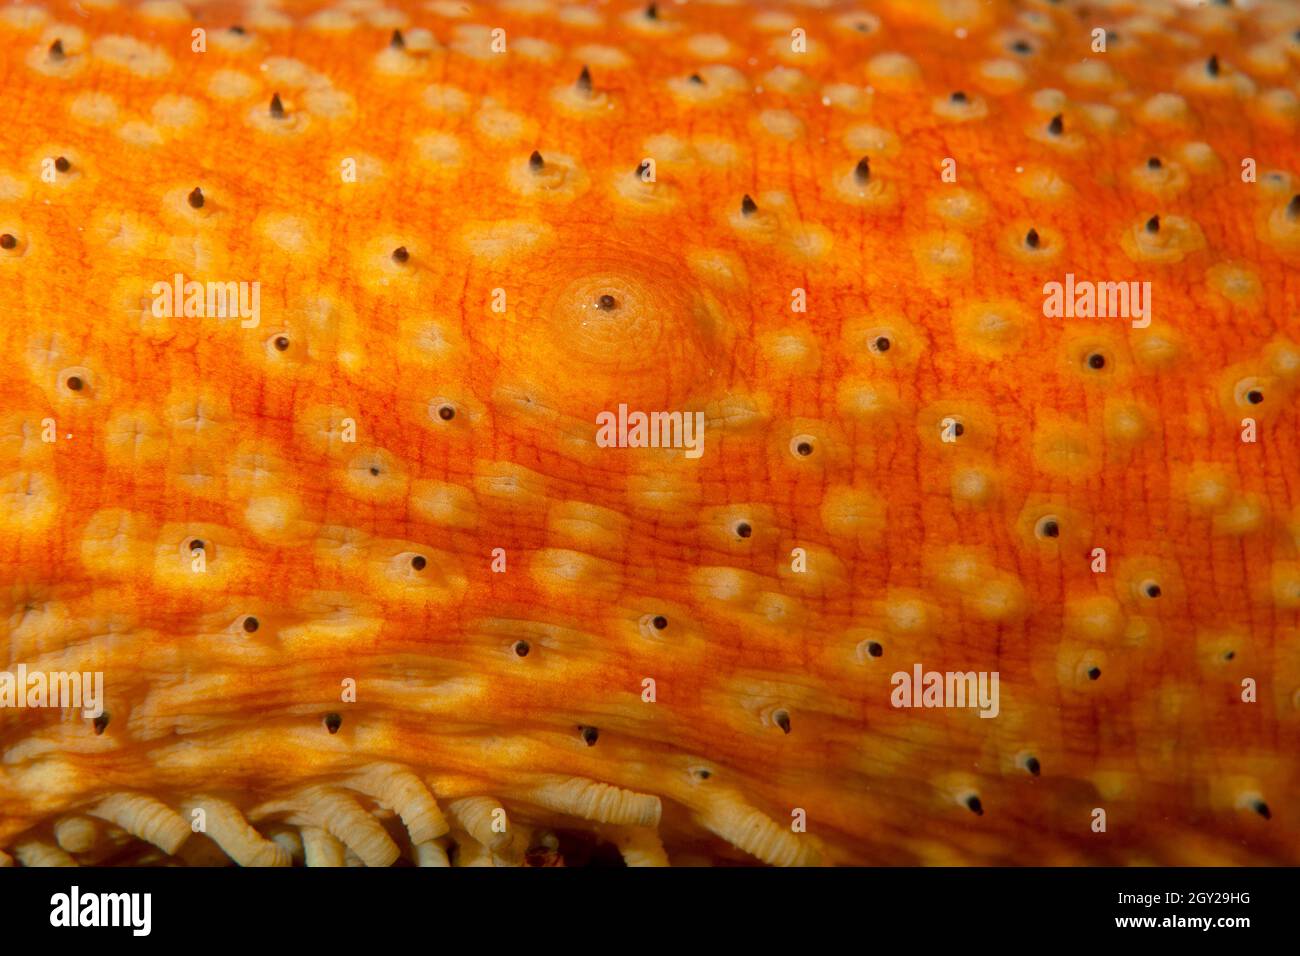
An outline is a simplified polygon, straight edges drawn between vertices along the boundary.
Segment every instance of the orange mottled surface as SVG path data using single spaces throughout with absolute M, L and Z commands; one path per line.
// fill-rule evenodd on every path
M 249 5 L 54 1 L 0 6 L 0 667 L 103 673 L 105 717 L 52 708 L 0 712 L 0 861 L 481 862 L 556 862 L 558 834 L 590 830 L 634 863 L 1300 863 L 1300 435 L 1297 430 L 1300 335 L 1300 12 L 1288 4 L 1186 9 L 1173 3 L 567 4 L 544 1 Z M 703 414 L 704 450 L 600 447 L 596 415 L 619 409 Z M 896 708 L 894 675 L 914 668 L 1000 675 L 996 717 L 966 707 Z M 1048 317 L 1045 284 L 1149 282 L 1149 317 Z M 158 315 L 159 287 L 181 282 L 260 284 L 256 315 Z

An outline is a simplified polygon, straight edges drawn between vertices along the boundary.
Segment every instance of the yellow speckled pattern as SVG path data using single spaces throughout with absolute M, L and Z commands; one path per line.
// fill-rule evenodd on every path
M 1300 863 L 1300 168 L 1300 8 L 1285 2 L 1193 7 L 1172 2 L 572 3 L 543 0 L 256 2 L 3 1 L 0 43 L 0 668 L 103 673 L 105 710 L 0 708 L 0 864 L 151 863 L 556 865 L 615 848 L 625 862 L 1172 864 Z M 620 409 L 701 414 L 704 453 L 598 444 L 597 416 Z M 894 707 L 896 672 L 998 673 L 999 710 Z M 1149 321 L 1048 313 L 1049 286 L 1149 282 Z M 210 315 L 185 282 L 245 295 L 248 314 Z M 179 281 L 183 295 L 161 316 L 159 298 Z

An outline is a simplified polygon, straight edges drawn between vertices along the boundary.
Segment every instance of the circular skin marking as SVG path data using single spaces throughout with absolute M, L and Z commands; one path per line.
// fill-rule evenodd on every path
M 530 156 L 518 158 L 510 163 L 506 176 L 508 187 L 526 198 L 550 202 L 564 202 L 576 199 L 589 189 L 589 180 L 587 174 L 574 158 L 568 155 L 547 150 L 544 155 L 544 161 L 539 168 Z
M 681 262 L 647 249 L 633 249 L 606 242 L 550 255 L 541 268 L 547 287 L 518 297 L 517 333 L 501 343 L 502 379 L 529 377 L 555 400 L 563 413 L 594 423 L 597 411 L 614 411 L 624 402 L 630 411 L 686 411 L 687 402 L 725 360 L 732 333 L 719 306 Z M 617 304 L 612 310 L 600 307 L 607 295 Z
M 921 79 L 920 69 L 917 63 L 902 53 L 886 52 L 877 55 L 867 62 L 866 75 L 874 88 L 888 92 L 910 92 L 920 85 Z
M 1029 331 L 1033 327 L 1032 319 L 1022 304 L 1009 300 L 977 302 L 961 307 L 952 314 L 953 341 L 958 347 L 984 360 L 995 361 L 1015 354 L 1021 347 Z

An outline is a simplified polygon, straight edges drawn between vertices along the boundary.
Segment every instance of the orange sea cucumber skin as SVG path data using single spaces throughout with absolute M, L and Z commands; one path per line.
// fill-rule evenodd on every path
M 173 805 L 201 790 L 254 805 L 381 760 L 413 767 L 440 799 L 489 793 L 538 826 L 564 824 L 526 797 L 541 775 L 586 777 L 662 798 L 668 851 L 732 856 L 698 821 L 716 792 L 736 793 L 785 829 L 795 808 L 807 811 L 810 860 L 844 863 L 1296 863 L 1300 668 L 1300 453 L 1296 409 L 1300 234 L 1281 212 L 1296 192 L 1296 114 L 1269 91 L 1298 89 L 1300 15 L 1279 9 L 1155 13 L 1148 32 L 1124 10 L 1096 23 L 1067 8 L 994 4 L 947 23 L 931 4 L 880 4 L 868 33 L 845 20 L 857 7 L 664 5 L 655 28 L 634 22 L 636 5 L 594 6 L 595 27 L 560 18 L 554 6 L 470 4 L 467 17 L 402 2 L 393 21 L 358 7 L 346 28 L 310 20 L 315 5 L 287 4 L 295 28 L 248 25 L 246 44 L 217 37 L 248 10 L 213 4 L 174 22 L 163 8 L 58 4 L 40 17 L 0 21 L 0 87 L 18 108 L 0 131 L 0 229 L 21 243 L 0 257 L 0 579 L 8 596 L 6 663 L 104 670 L 109 728 L 47 710 L 0 713 L 0 849 L 115 790 L 148 792 Z M 178 271 L 195 280 L 261 282 L 261 325 L 205 318 L 153 320 L 130 308 Z M 890 675 L 917 662 L 932 670 L 1000 672 L 1001 715 L 892 708 Z M 618 407 L 706 411 L 705 454 L 595 447 L 595 414 Z M 1069 273 L 1090 281 L 1151 281 L 1154 322 L 1044 318 L 1043 285 Z M 393 28 L 431 30 L 439 45 L 388 76 L 382 56 Z M 1153 214 L 1188 248 L 1178 262 L 1145 260 L 1132 249 Z M 864 154 L 889 197 L 865 206 L 841 189 Z M 533 149 L 566 168 L 563 182 L 538 190 L 526 169 Z M 506 30 L 510 53 L 480 56 L 467 24 Z M 960 123 L 935 103 L 959 89 L 988 113 Z M 603 113 L 565 98 L 586 60 Z M 589 312 L 593 288 L 611 288 L 625 308 L 618 324 Z M 75 71 L 43 73 L 41 54 L 61 31 Z M 145 43 L 133 68 L 97 42 L 114 33 Z M 991 491 L 975 502 L 954 491 L 963 469 L 981 469 Z M 260 117 L 276 91 L 298 132 L 268 130 Z M 1213 53 L 1234 89 L 1205 86 L 1191 68 Z M 893 51 L 916 64 L 910 90 L 875 57 Z M 635 199 L 634 169 L 656 159 L 654 199 Z M 211 566 L 192 574 L 185 542 L 208 542 Z M 1090 53 L 1094 25 L 1120 34 L 1112 53 Z M 981 330 L 982 308 L 1010 321 L 1009 340 Z M 62 155 L 73 172 L 43 183 L 41 160 Z M 1148 156 L 1160 156 L 1172 185 L 1141 179 Z M 1068 70 L 1086 58 L 1111 69 L 1107 83 Z M 355 445 L 325 434 L 346 416 L 358 423 Z M 721 56 L 691 52 L 705 33 L 729 41 Z M 1040 541 L 1035 519 L 1060 516 L 1060 539 Z M 1263 382 L 1265 402 L 1243 406 L 1239 383 Z M 962 441 L 942 442 L 940 419 L 965 420 Z M 1037 258 L 1018 244 L 1029 227 L 1045 237 Z M 195 25 L 209 29 L 207 53 L 189 50 Z M 696 101 L 688 76 L 700 70 L 710 97 Z M 808 53 L 790 51 L 792 28 L 807 30 Z M 339 701 L 342 680 L 357 681 L 357 703 Z M 343 160 L 358 160 L 359 182 L 341 181 Z M 894 343 L 886 354 L 866 347 L 884 329 Z M 808 551 L 808 572 L 791 571 L 793 548 Z M 1043 138 L 1057 113 L 1069 140 Z M 1005 52 L 1023 34 L 1033 55 Z M 1104 352 L 1102 374 L 1079 359 Z

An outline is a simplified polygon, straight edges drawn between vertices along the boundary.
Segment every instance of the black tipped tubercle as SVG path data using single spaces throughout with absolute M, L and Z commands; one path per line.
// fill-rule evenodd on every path
M 859 184 L 866 184 L 870 178 L 870 162 L 869 157 L 863 157 L 857 163 L 854 170 L 854 177 Z
M 743 215 L 748 216 L 755 214 L 758 210 L 757 205 L 750 195 L 745 194 L 742 200 L 741 211 Z
M 545 167 L 545 162 L 539 151 L 534 150 L 529 158 L 529 165 L 531 170 L 535 172 L 541 171 Z
M 271 117 L 275 119 L 281 119 L 285 117 L 285 111 L 281 100 L 279 96 L 278 92 L 274 92 L 271 100 L 269 110 Z
M 579 91 L 583 93 L 590 93 L 592 89 L 592 78 L 588 66 L 584 65 L 579 76 L 576 84 Z

